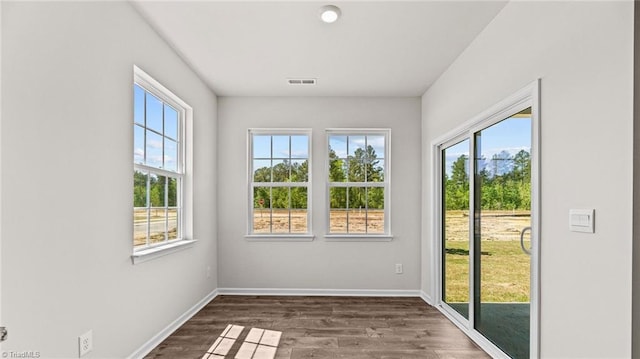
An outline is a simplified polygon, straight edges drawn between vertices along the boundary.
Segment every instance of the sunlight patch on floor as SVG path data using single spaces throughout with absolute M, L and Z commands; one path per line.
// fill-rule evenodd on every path
M 262 329 L 258 328 L 251 328 L 233 359 L 273 359 L 275 355 L 283 332 Z M 226 358 L 243 331 L 245 327 L 242 326 L 229 324 L 204 355 L 201 359 L 221 359 Z

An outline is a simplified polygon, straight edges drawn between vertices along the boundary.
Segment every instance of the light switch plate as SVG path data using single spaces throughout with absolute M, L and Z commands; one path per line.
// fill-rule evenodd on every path
M 595 232 L 595 209 L 570 209 L 569 216 L 569 223 L 570 231 L 576 232 L 593 233 Z

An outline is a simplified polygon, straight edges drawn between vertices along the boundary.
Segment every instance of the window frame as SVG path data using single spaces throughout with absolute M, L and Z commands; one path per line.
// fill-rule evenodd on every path
M 325 213 L 326 231 L 324 237 L 326 241 L 332 241 L 345 242 L 354 241 L 358 242 L 365 241 L 391 241 L 393 238 L 391 226 L 391 128 L 328 128 L 325 132 L 325 185 L 326 189 L 325 202 L 326 209 Z M 385 140 L 384 157 L 384 181 L 378 182 L 329 182 L 330 164 L 329 149 L 331 136 L 384 136 Z M 331 210 L 331 206 L 330 189 L 333 187 L 382 187 L 384 190 L 384 233 L 332 233 L 330 220 Z
M 312 182 L 312 165 L 313 161 L 312 150 L 312 129 L 306 128 L 250 128 L 247 132 L 247 195 L 248 199 L 247 203 L 248 209 L 247 226 L 245 238 L 250 241 L 311 241 L 316 237 L 313 233 L 312 212 Z M 253 136 L 307 136 L 308 155 L 307 160 L 308 175 L 307 182 L 253 182 L 254 168 L 254 160 L 253 153 L 254 145 Z M 307 231 L 303 233 L 282 232 L 282 233 L 256 233 L 253 231 L 254 217 L 254 187 L 266 187 L 264 186 L 273 188 L 284 187 L 290 188 L 297 187 L 306 187 L 307 191 Z M 273 160 L 273 154 L 271 154 L 271 160 Z M 274 183 L 279 184 L 274 187 Z
M 188 104 L 141 69 L 134 65 L 132 89 L 132 108 L 135 107 L 134 91 L 136 84 L 150 94 L 171 107 L 178 113 L 177 136 L 176 140 L 177 144 L 176 172 L 174 171 L 138 163 L 133 158 L 133 173 L 140 171 L 145 173 L 149 176 L 154 175 L 177 179 L 178 187 L 176 197 L 177 219 L 177 225 L 180 236 L 175 239 L 168 239 L 165 229 L 165 241 L 151 244 L 148 237 L 145 246 L 135 246 L 133 239 L 133 225 L 131 238 L 132 252 L 131 256 L 133 264 L 144 262 L 191 246 L 196 242 L 192 237 L 193 220 L 192 213 L 192 135 L 191 125 L 193 118 L 193 110 Z M 138 126 L 145 129 L 149 127 L 138 125 L 133 117 L 131 130 Z M 165 192 L 165 209 L 168 209 L 168 193 Z M 132 135 L 131 147 L 134 154 L 135 138 Z M 151 208 L 149 195 L 147 193 L 147 208 Z M 143 207 L 132 207 L 132 211 Z M 149 218 L 147 218 L 147 227 L 149 224 Z

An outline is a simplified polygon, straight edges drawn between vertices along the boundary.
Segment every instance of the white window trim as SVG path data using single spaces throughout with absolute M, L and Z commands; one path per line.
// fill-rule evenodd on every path
M 135 249 L 131 241 L 132 251 L 131 260 L 134 265 L 191 247 L 197 242 L 193 237 L 193 147 L 192 143 L 193 135 L 192 125 L 193 121 L 193 108 L 137 66 L 133 65 L 134 82 L 157 97 L 175 108 L 183 119 L 180 130 L 182 134 L 180 141 L 179 155 L 182 163 L 182 189 L 179 195 L 181 200 L 182 220 L 178 222 L 181 227 L 182 238 L 162 243 L 158 245 Z M 144 168 L 145 166 L 134 165 L 134 168 Z M 158 173 L 164 170 L 153 169 Z M 133 232 L 129 240 L 133 237 Z
M 287 242 L 309 242 L 315 240 L 315 235 L 311 234 L 301 234 L 293 233 L 295 234 L 281 233 L 275 234 L 249 234 L 245 235 L 245 239 L 249 241 L 260 242 L 280 242 L 278 241 Z
M 247 132 L 247 195 L 248 199 L 247 204 L 247 226 L 245 239 L 249 241 L 267 241 L 271 242 L 286 241 L 303 242 L 312 241 L 316 238 L 313 233 L 312 212 L 312 164 L 313 160 L 312 153 L 312 129 L 308 128 L 250 128 Z M 308 181 L 303 183 L 295 182 L 285 184 L 280 187 L 297 187 L 306 186 L 307 190 L 307 233 L 252 233 L 253 229 L 253 189 L 254 185 L 253 180 L 253 135 L 286 136 L 304 135 L 308 137 L 308 156 L 307 160 L 308 172 Z
M 362 241 L 371 242 L 388 242 L 393 240 L 394 236 L 392 235 L 365 234 L 364 234 L 325 234 L 324 237 L 326 242 L 364 242 Z
M 325 184 L 326 188 L 325 203 L 326 208 L 325 213 L 326 232 L 323 236 L 327 242 L 385 242 L 392 241 L 394 237 L 392 233 L 391 222 L 391 138 L 391 128 L 329 128 L 325 130 L 325 151 L 328 151 L 329 145 L 329 137 L 333 135 L 344 135 L 348 136 L 361 135 L 385 135 L 385 141 L 384 166 L 385 181 L 377 183 L 366 183 L 367 187 L 372 185 L 385 188 L 384 211 L 384 223 L 385 233 L 378 234 L 356 233 L 330 233 L 330 190 L 331 184 L 328 180 L 328 175 L 330 171 L 330 166 L 328 152 L 324 152 L 325 160 Z M 356 185 L 361 184 L 358 182 L 349 182 Z
M 131 255 L 132 261 L 133 264 L 137 264 L 142 263 L 185 249 L 192 247 L 197 241 L 195 240 L 187 240 L 184 239 L 180 240 L 168 242 L 160 246 L 144 248 L 144 249 L 136 251 Z

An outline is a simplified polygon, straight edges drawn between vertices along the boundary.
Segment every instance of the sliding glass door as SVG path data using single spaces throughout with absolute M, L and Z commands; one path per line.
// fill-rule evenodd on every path
M 469 150 L 470 142 L 468 138 L 449 146 L 442 151 L 442 208 L 443 248 L 442 257 L 443 261 L 442 276 L 443 290 L 442 300 L 459 314 L 468 320 L 469 310 L 469 283 L 470 248 L 469 205 L 470 175 Z
M 453 137 L 437 145 L 440 166 L 438 192 L 440 200 L 439 220 L 440 248 L 440 307 L 467 330 L 471 337 L 494 354 L 505 354 L 513 358 L 537 357 L 537 264 L 537 167 L 537 121 L 532 110 L 532 100 L 519 102 L 478 121 Z
M 474 134 L 474 224 L 473 228 L 474 252 L 474 328 L 512 358 L 529 358 L 530 296 L 530 241 L 529 236 L 531 225 L 531 109 L 528 108 Z

